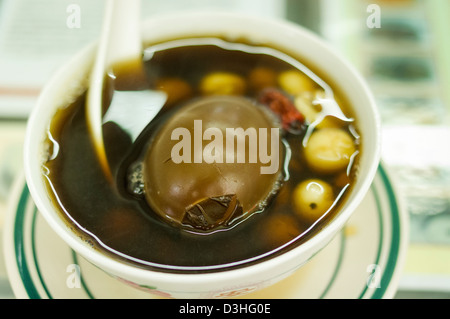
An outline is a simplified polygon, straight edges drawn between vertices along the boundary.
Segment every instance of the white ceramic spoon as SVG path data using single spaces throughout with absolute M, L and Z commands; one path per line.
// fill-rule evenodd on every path
M 133 140 L 160 110 L 165 101 L 166 95 L 159 91 L 144 90 L 140 91 L 115 91 L 110 105 L 107 112 L 103 118 L 102 96 L 104 84 L 104 80 L 109 68 L 114 64 L 126 61 L 128 65 L 142 67 L 142 42 L 140 30 L 140 0 L 106 0 L 105 15 L 95 61 L 91 75 L 87 96 L 86 111 L 86 116 L 88 127 L 97 156 L 106 177 L 111 181 L 112 175 L 105 149 L 102 125 L 109 120 L 117 123 L 128 132 Z

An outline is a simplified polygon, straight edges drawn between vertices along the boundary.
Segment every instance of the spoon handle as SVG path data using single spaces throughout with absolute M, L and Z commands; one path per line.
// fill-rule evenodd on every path
M 140 59 L 142 52 L 142 48 L 140 27 L 141 1 L 139 0 L 108 0 L 109 11 L 109 21 L 110 19 L 108 34 L 108 48 L 106 66 L 111 65 L 118 62 L 135 59 Z
M 92 70 L 89 89 L 87 93 L 86 116 L 89 132 L 99 161 L 102 169 L 109 182 L 113 179 L 106 153 L 103 137 L 102 123 L 103 109 L 102 97 L 104 81 L 107 68 L 116 62 L 128 59 L 132 59 L 140 57 L 141 53 L 140 19 L 140 0 L 107 0 L 101 34 L 94 65 Z

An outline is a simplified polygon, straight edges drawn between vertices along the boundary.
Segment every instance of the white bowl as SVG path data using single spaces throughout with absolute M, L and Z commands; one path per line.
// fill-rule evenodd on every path
M 313 34 L 291 23 L 235 14 L 236 13 L 200 13 L 178 14 L 154 18 L 143 23 L 143 39 L 145 43 L 189 36 L 202 35 L 224 35 L 254 39 L 274 44 L 273 46 L 286 52 L 293 52 L 304 58 L 308 65 L 318 66 L 332 82 L 337 84 L 352 106 L 363 142 L 363 149 L 360 155 L 358 178 L 338 215 L 318 233 L 306 242 L 278 256 L 235 269 L 204 273 L 173 273 L 145 270 L 113 259 L 89 246 L 74 233 L 61 218 L 48 193 L 42 170 L 44 155 L 44 142 L 49 123 L 58 108 L 63 107 L 84 88 L 93 61 L 96 45 L 92 44 L 77 55 L 59 70 L 44 89 L 29 119 L 24 146 L 25 168 L 26 180 L 32 196 L 39 210 L 54 231 L 74 250 L 88 260 L 111 275 L 138 287 L 177 298 L 207 298 L 237 296 L 269 286 L 293 273 L 326 245 L 340 231 L 366 194 L 378 168 L 380 153 L 380 121 L 373 98 L 365 82 L 353 67 L 332 50 L 329 46 Z

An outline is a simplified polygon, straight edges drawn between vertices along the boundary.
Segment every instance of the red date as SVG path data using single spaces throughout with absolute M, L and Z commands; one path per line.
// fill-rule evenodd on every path
M 298 111 L 293 103 L 289 97 L 285 95 L 282 91 L 272 88 L 263 91 L 260 96 L 259 101 L 261 103 L 268 106 L 274 113 L 278 115 L 281 121 L 283 129 L 293 134 L 301 134 L 304 130 L 304 125 L 305 119 L 303 115 Z

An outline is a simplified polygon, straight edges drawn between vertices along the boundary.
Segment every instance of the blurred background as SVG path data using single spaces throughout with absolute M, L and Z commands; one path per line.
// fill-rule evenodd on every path
M 321 36 L 353 63 L 367 81 L 375 96 L 383 121 L 383 162 L 390 170 L 410 220 L 410 241 L 396 298 L 450 298 L 450 63 L 450 1 L 446 0 L 215 0 L 143 0 L 142 19 L 169 12 L 205 9 L 242 12 L 269 18 L 284 19 L 300 24 Z M 102 22 L 103 0 L 0 0 L 0 236 L 3 228 L 12 185 L 22 173 L 22 142 L 27 118 L 42 88 L 56 69 L 75 53 L 98 36 Z M 4 256 L 0 253 L 0 298 L 14 298 L 4 265 Z M 80 10 L 80 21 L 68 21 L 73 5 Z

